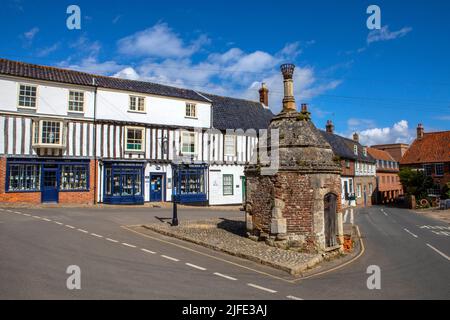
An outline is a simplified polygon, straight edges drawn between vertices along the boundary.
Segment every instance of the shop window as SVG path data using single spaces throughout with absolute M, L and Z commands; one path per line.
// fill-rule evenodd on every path
M 61 165 L 61 180 L 60 190 L 88 190 L 88 165 Z
M 7 177 L 8 187 L 8 191 L 36 191 L 40 190 L 40 166 L 36 164 L 9 164 L 8 168 L 9 180 Z
M 223 195 L 233 195 L 233 175 L 230 175 L 227 174 L 223 175 Z

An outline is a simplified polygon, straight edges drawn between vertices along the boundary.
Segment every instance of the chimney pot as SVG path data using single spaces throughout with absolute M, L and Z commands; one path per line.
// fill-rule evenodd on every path
M 261 102 L 264 106 L 268 107 L 268 103 L 269 103 L 268 99 L 268 95 L 269 91 L 265 83 L 263 81 L 261 87 L 259 90 L 260 104 Z
M 284 90 L 283 107 L 283 111 L 281 112 L 294 112 L 296 111 L 296 107 L 294 95 L 293 82 L 293 75 L 295 67 L 295 65 L 293 64 L 284 64 L 280 66 L 284 81 Z
M 330 133 L 334 133 L 334 125 L 332 121 L 333 120 L 327 120 L 326 128 L 326 132 Z
M 356 131 L 353 135 L 353 139 L 355 142 L 359 142 L 359 136 L 357 132 Z
M 424 128 L 422 124 L 420 122 L 417 127 L 417 139 L 422 139 L 424 135 Z

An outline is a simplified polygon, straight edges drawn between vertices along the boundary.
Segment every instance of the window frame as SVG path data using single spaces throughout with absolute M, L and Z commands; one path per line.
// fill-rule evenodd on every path
M 425 175 L 426 176 L 431 177 L 433 174 L 433 166 L 434 168 L 433 164 L 424 164 L 423 167 Z M 427 170 L 428 168 L 430 173 L 428 175 L 428 170 Z
M 223 195 L 224 196 L 233 196 L 234 194 L 234 175 L 232 174 L 223 174 L 222 177 Z M 227 178 L 231 177 L 231 185 L 227 184 L 226 186 L 225 184 L 225 180 L 226 176 Z M 225 193 L 225 188 L 231 186 L 231 193 Z
M 182 132 L 181 133 L 181 151 L 182 155 L 196 155 L 197 153 L 197 136 L 196 132 L 184 131 Z M 185 136 L 193 136 L 194 142 L 194 151 L 185 151 L 184 152 L 183 147 L 185 143 Z
M 357 198 L 361 198 L 362 196 L 362 186 L 361 184 L 357 184 Z
M 41 172 L 42 172 L 40 163 L 33 163 L 9 162 L 6 164 L 5 187 L 5 192 L 8 193 L 17 193 L 36 192 L 40 192 L 41 190 L 41 182 L 42 176 Z M 22 166 L 26 167 L 29 166 L 33 166 L 37 167 L 35 172 L 37 172 L 37 178 L 35 182 L 35 188 L 29 189 L 19 190 L 13 189 L 15 190 L 11 190 L 11 166 Z
M 70 89 L 69 91 L 68 98 L 68 112 L 71 113 L 77 113 L 81 114 L 85 113 L 85 101 L 86 103 L 85 95 L 85 91 L 79 90 L 74 90 Z M 79 103 L 78 102 L 80 101 L 72 100 L 71 99 L 71 93 L 82 94 L 82 109 L 81 111 L 77 110 L 71 110 L 70 108 L 71 102 Z
M 90 165 L 87 163 L 83 164 L 75 163 L 68 163 L 66 164 L 60 164 L 59 167 L 59 178 L 60 180 L 58 192 L 82 192 L 89 191 L 90 189 Z M 86 178 L 85 186 L 84 188 L 76 189 L 64 189 L 63 186 L 63 179 L 64 167 L 84 167 L 85 171 L 85 180 Z
M 146 139 L 145 134 L 145 127 L 130 126 L 126 126 L 125 129 L 125 135 L 124 144 L 125 144 L 124 148 L 125 152 L 130 153 L 145 153 L 145 147 L 146 149 L 145 143 Z M 128 130 L 140 130 L 142 133 L 141 144 L 141 148 L 140 150 L 134 149 L 129 149 L 128 146 Z
M 226 134 L 224 137 L 224 156 L 230 156 L 235 157 L 237 154 L 237 137 L 236 135 L 232 135 Z M 232 139 L 233 144 L 232 149 L 233 147 L 233 152 L 229 153 L 227 153 L 227 139 L 230 141 L 229 139 Z
M 37 110 L 38 108 L 38 90 L 39 86 L 37 84 L 23 83 L 18 83 L 17 90 L 17 108 L 20 109 Z M 20 96 L 21 86 L 23 86 L 34 87 L 36 92 L 35 97 L 35 107 L 25 106 L 20 105 Z
M 65 125 L 64 121 L 53 119 L 40 119 L 33 121 L 32 129 L 33 131 L 32 134 L 32 140 L 33 138 L 32 145 L 34 147 L 65 147 Z M 43 126 L 44 122 L 51 122 L 59 124 L 59 143 L 43 143 Z M 36 142 L 36 133 L 38 140 Z
M 437 163 L 434 165 L 435 169 L 435 175 L 440 177 L 444 176 L 445 172 L 445 168 L 444 163 Z M 443 169 L 441 173 L 438 173 L 438 167 Z
M 146 98 L 145 96 L 133 95 L 129 95 L 129 101 L 128 108 L 128 112 L 141 113 L 146 113 L 147 108 L 146 107 Z M 135 100 L 135 105 L 136 109 L 134 110 L 131 109 L 131 102 L 133 98 L 137 100 Z M 140 98 L 141 99 L 143 100 L 143 110 L 138 110 Z
M 197 119 L 197 105 L 195 103 L 187 102 L 186 101 L 185 108 L 185 117 L 188 118 L 193 119 Z M 194 110 L 193 115 L 192 114 L 192 110 Z M 188 112 L 188 106 L 189 108 L 189 115 Z
M 354 153 L 354 155 L 358 155 L 358 147 L 355 143 L 353 151 Z

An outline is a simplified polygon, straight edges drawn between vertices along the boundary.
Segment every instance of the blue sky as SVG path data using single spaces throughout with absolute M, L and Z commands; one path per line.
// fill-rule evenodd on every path
M 176 85 L 214 93 L 257 100 L 257 90 L 263 80 L 270 89 L 270 107 L 275 114 L 281 109 L 282 89 L 279 65 L 284 62 L 296 63 L 295 91 L 297 103 L 309 102 L 315 124 L 322 129 L 327 119 L 332 119 L 338 133 L 349 136 L 355 130 L 359 131 L 363 143 L 409 142 L 414 136 L 417 123 L 423 123 L 426 131 L 450 130 L 450 1 L 406 1 L 396 0 L 371 2 L 358 0 L 348 1 L 208 1 L 204 0 L 188 1 L 45 1 L 3 0 L 0 21 L 3 39 L 0 43 L 0 57 L 29 62 Z M 381 30 L 371 31 L 366 28 L 366 9 L 371 3 L 381 7 Z M 66 9 L 71 3 L 81 7 L 81 30 L 69 30 L 66 26 Z

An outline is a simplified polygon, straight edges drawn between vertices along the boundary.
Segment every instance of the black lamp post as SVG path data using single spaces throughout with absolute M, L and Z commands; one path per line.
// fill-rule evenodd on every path
M 173 165 L 172 177 L 173 183 L 172 193 L 173 211 L 172 222 L 171 226 L 178 226 L 177 206 L 178 198 L 177 192 L 179 192 L 177 184 L 178 184 L 178 175 L 177 177 L 178 171 L 178 167 L 175 165 Z

